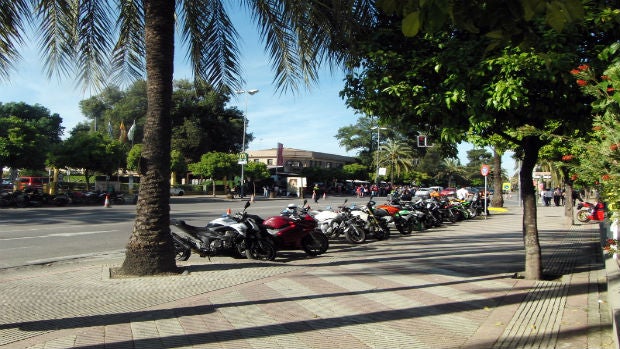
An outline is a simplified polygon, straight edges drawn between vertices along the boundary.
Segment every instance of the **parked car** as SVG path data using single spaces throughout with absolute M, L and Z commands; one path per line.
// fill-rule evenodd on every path
M 3 189 L 12 190 L 14 185 L 11 181 L 7 180 L 2 180 L 2 183 L 0 189 Z
M 171 187 L 170 190 L 170 195 L 173 196 L 183 196 L 184 194 L 184 189 L 183 189 L 179 187 Z
M 414 196 L 415 196 L 423 198 L 429 198 L 430 196 L 431 189 L 429 188 L 418 188 L 415 192 Z
M 448 187 L 449 188 L 444 188 L 444 189 L 440 191 L 440 195 L 443 196 L 456 196 L 456 188 Z

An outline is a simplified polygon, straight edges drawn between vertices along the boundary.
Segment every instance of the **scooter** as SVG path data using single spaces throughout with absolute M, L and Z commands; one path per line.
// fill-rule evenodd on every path
M 171 220 L 171 232 L 175 247 L 176 259 L 182 261 L 188 260 L 193 250 L 202 257 L 209 257 L 217 255 L 228 255 L 239 258 L 244 256 L 249 259 L 266 260 L 274 260 L 276 255 L 275 247 L 267 236 L 263 235 L 259 225 L 252 216 L 247 214 L 246 209 L 251 205 L 248 200 L 242 212 L 216 219 L 203 227 L 192 226 L 181 220 Z
M 326 235 L 317 227 L 317 222 L 308 212 L 310 208 L 306 205 L 308 200 L 304 200 L 302 207 L 298 208 L 296 204 L 291 204 L 278 216 L 269 217 L 262 222 L 262 227 L 272 236 L 276 250 L 303 250 L 308 256 L 317 256 L 326 252 L 329 247 L 329 241 Z

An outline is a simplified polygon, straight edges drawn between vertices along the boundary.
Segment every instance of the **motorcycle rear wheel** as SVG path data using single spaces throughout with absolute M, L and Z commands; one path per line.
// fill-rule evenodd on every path
M 329 247 L 329 241 L 327 237 L 321 232 L 314 232 L 307 235 L 302 239 L 301 244 L 303 250 L 310 256 L 315 256 L 320 255 L 326 252 Z
M 363 243 L 366 239 L 366 234 L 364 230 L 360 227 L 355 224 L 351 223 L 346 229 L 345 232 L 345 236 L 346 240 L 352 243 L 357 244 Z
M 586 223 L 590 221 L 590 217 L 589 219 L 590 214 L 589 210 L 583 210 L 583 209 L 578 211 L 576 216 L 579 222 Z
M 273 244 L 266 240 L 257 240 L 251 242 L 249 246 L 245 249 L 246 257 L 253 260 L 272 261 L 276 258 L 276 250 Z

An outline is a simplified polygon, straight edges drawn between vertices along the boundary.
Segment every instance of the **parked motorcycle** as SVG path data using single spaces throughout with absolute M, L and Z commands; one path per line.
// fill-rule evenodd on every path
M 269 217 L 262 222 L 262 226 L 272 236 L 276 250 L 303 250 L 308 256 L 316 256 L 325 253 L 329 247 L 329 241 L 326 235 L 317 227 L 317 222 L 308 212 L 307 200 L 304 200 L 302 207 L 298 208 L 296 204 L 291 204 L 278 216 Z
M 371 235 L 378 240 L 384 240 L 389 238 L 390 234 L 390 230 L 389 225 L 392 221 L 392 217 L 384 210 L 375 210 L 376 203 L 372 200 L 373 196 L 371 198 L 364 206 L 353 206 L 351 213 L 356 216 L 364 223 L 364 229 L 367 235 Z
M 576 215 L 577 218 L 580 222 L 585 223 L 592 221 L 600 221 L 604 220 L 605 216 L 604 211 L 604 205 L 602 202 L 592 203 L 583 201 L 578 203 L 576 207 L 578 211 Z
M 349 199 L 345 199 L 344 204 L 338 207 L 338 211 L 331 210 L 331 208 L 327 210 L 310 212 L 317 221 L 317 223 L 322 232 L 330 239 L 334 239 L 343 235 L 348 242 L 355 243 L 363 243 L 366 239 L 366 234 L 363 229 L 364 223 L 356 216 L 351 213 L 351 209 L 345 205 Z
M 266 260 L 274 260 L 276 255 L 275 247 L 268 237 L 261 234 L 261 230 L 257 222 L 246 211 L 250 204 L 248 200 L 242 212 L 215 220 L 203 227 L 192 226 L 181 220 L 171 220 L 171 232 L 175 246 L 176 259 L 183 261 L 189 259 L 192 251 L 196 252 L 202 257 L 209 257 L 217 255 L 230 255 L 234 257 L 245 257 L 249 259 Z
M 394 226 L 399 233 L 403 235 L 410 235 L 413 230 L 422 230 L 421 217 L 423 214 L 416 210 L 406 202 L 402 206 L 400 201 L 397 197 L 393 197 L 391 202 L 377 206 L 376 208 L 384 210 L 392 217 Z

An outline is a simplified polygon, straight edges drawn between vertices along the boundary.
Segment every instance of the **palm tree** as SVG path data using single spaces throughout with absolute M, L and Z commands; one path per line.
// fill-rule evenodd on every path
M 380 146 L 378 150 L 378 156 L 375 156 L 375 159 L 379 159 L 379 164 L 386 164 L 389 168 L 390 179 L 391 183 L 394 183 L 394 174 L 398 177 L 403 173 L 411 170 L 413 166 L 413 150 L 408 144 L 402 141 L 388 139 L 388 141 Z
M 457 182 L 464 184 L 465 180 L 464 178 L 465 172 L 463 167 L 460 162 L 459 158 L 448 158 L 442 160 L 442 164 L 440 167 L 441 169 L 438 174 L 438 180 L 447 179 L 447 187 L 455 187 Z
M 139 162 L 142 175 L 134 225 L 120 272 L 132 275 L 151 275 L 177 271 L 169 228 L 169 197 L 171 122 L 171 109 L 175 28 L 180 28 L 180 36 L 188 50 L 196 80 L 206 82 L 223 91 L 239 89 L 244 85 L 238 60 L 237 33 L 231 23 L 221 0 L 120 0 L 114 1 L 82 0 L 15 0 L 3 3 L 0 19 L 0 77 L 7 77 L 13 62 L 20 58 L 17 47 L 24 42 L 26 22 L 32 22 L 41 34 L 41 47 L 48 75 L 76 73 L 79 82 L 86 86 L 102 87 L 108 83 L 108 77 L 140 79 L 146 71 L 148 105 L 144 133 L 142 154 Z M 338 65 L 345 61 L 350 43 L 355 42 L 356 25 L 372 20 L 374 14 L 371 0 L 325 1 L 313 0 L 249 1 L 239 2 L 250 10 L 267 47 L 275 72 L 274 84 L 282 91 L 295 91 L 316 82 L 320 64 Z

